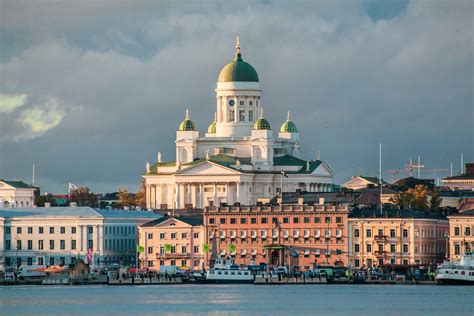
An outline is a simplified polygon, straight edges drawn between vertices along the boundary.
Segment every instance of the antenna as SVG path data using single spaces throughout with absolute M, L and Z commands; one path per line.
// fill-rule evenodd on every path
M 33 164 L 32 169 L 32 186 L 36 185 L 35 184 L 35 164 Z
M 382 143 L 379 143 L 379 177 L 380 195 L 380 210 L 381 216 L 383 212 L 382 195 Z
M 450 162 L 450 177 L 454 176 L 453 175 L 453 164 L 454 163 Z
M 464 172 L 464 163 L 463 159 L 464 161 L 463 157 L 463 153 L 461 153 L 461 166 L 460 171 L 461 169 L 461 174 L 465 173 Z
M 321 150 L 317 149 L 316 159 L 319 160 L 320 160 L 320 151 Z

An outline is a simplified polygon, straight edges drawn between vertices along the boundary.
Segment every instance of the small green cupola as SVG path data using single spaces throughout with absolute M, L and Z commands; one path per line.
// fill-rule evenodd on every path
M 237 36 L 236 45 L 236 49 L 237 49 L 235 57 L 230 63 L 223 67 L 220 73 L 218 78 L 218 82 L 259 82 L 259 78 L 257 73 L 253 66 L 243 60 L 240 50 L 240 40 Z
M 253 128 L 255 130 L 271 130 L 271 127 L 269 122 L 264 118 L 263 113 L 263 108 L 262 106 L 260 114 L 260 118 L 255 121 Z
M 216 113 L 214 113 L 214 120 L 209 126 L 207 132 L 210 134 L 216 134 L 216 121 L 217 123 Z
M 290 118 L 290 111 L 288 111 L 287 116 L 287 120 L 281 125 L 280 130 L 281 133 L 298 133 L 298 131 L 296 125 Z
M 178 131 L 196 131 L 196 128 L 194 122 L 190 120 L 189 111 L 190 110 L 186 110 L 186 115 L 185 119 L 181 122 L 179 126 Z

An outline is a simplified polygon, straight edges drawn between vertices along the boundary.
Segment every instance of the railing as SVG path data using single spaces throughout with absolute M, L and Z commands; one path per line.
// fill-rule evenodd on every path
M 385 235 L 375 235 L 374 238 L 376 240 L 386 240 L 387 238 L 387 236 Z
M 160 254 L 162 253 L 157 253 L 156 256 L 157 259 L 172 259 L 189 258 L 190 256 L 190 254 L 188 253 L 166 253 Z

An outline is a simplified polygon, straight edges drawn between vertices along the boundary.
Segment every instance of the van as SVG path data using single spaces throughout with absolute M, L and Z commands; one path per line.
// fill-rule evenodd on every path
M 22 266 L 18 269 L 17 274 L 18 279 L 22 280 L 24 279 L 41 278 L 46 276 L 46 273 L 39 270 L 47 268 L 43 265 L 31 265 L 29 266 Z

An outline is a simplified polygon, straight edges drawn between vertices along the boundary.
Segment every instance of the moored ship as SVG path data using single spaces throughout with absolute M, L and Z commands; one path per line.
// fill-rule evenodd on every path
M 436 279 L 439 284 L 453 284 L 470 285 L 474 285 L 474 255 L 471 253 L 467 253 L 462 256 L 460 261 L 446 261 L 442 264 L 438 266 L 436 273 Z
M 194 273 L 194 277 L 197 283 L 207 283 L 222 284 L 245 283 L 254 283 L 254 277 L 251 270 L 244 268 L 242 268 L 235 264 L 233 259 L 229 257 L 227 258 L 221 258 L 219 257 L 214 260 L 214 264 L 213 268 L 201 273 Z

